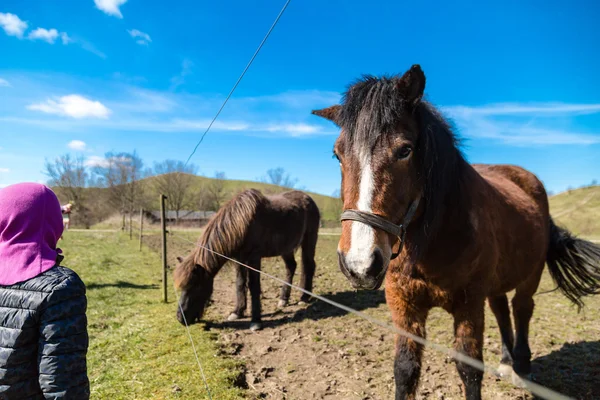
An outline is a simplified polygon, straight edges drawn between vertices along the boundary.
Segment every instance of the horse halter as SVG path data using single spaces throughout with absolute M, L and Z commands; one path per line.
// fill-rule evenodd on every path
M 401 224 L 397 225 L 390 221 L 380 216 L 373 213 L 350 209 L 343 211 L 340 218 L 341 221 L 348 220 L 360 222 L 369 226 L 380 229 L 396 237 L 401 241 L 397 252 L 393 253 L 391 257 L 391 260 L 395 259 L 401 252 L 404 245 L 407 227 L 413 218 L 420 201 L 420 195 L 411 204 Z

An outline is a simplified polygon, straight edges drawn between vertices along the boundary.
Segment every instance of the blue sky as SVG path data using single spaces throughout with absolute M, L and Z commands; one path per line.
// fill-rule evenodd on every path
M 598 50 L 600 6 L 597 2 L 504 1 L 493 4 L 471 1 L 442 2 L 342 1 L 293 0 L 236 92 L 192 159 L 205 176 L 223 170 L 229 178 L 254 180 L 273 167 L 284 167 L 305 188 L 329 195 L 339 187 L 339 167 L 330 154 L 337 132 L 335 126 L 310 114 L 310 110 L 335 104 L 348 84 L 362 74 L 401 73 L 418 62 L 427 76 L 427 98 L 445 111 L 466 140 L 465 153 L 471 162 L 518 164 L 535 172 L 554 192 L 600 180 L 600 57 Z M 285 1 L 238 1 L 64 0 L 57 2 L 38 0 L 3 0 L 0 6 L 0 187 L 14 182 L 44 180 L 43 161 L 68 152 L 83 154 L 91 165 L 107 151 L 137 151 L 148 165 L 167 158 L 186 159 Z

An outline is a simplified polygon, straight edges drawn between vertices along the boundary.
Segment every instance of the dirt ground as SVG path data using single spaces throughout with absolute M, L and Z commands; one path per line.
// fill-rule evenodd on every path
M 234 269 L 228 264 L 216 278 L 212 305 L 208 308 L 206 329 L 219 334 L 220 356 L 239 358 L 246 364 L 245 385 L 249 399 L 393 399 L 393 334 L 355 316 L 315 300 L 306 306 L 297 306 L 300 294 L 292 292 L 291 305 L 279 312 L 276 308 L 280 289 L 279 283 L 262 277 L 263 331 L 253 332 L 249 330 L 249 318 L 232 322 L 225 321 L 234 306 Z M 536 308 L 530 328 L 530 345 L 533 355 L 533 381 L 578 399 L 600 399 L 600 297 L 588 299 L 586 308 L 580 313 L 558 292 L 536 296 Z M 338 236 L 324 234 L 319 238 L 314 291 L 391 324 L 383 291 L 354 291 L 338 269 L 335 252 Z M 463 399 L 462 385 L 453 363 L 444 356 L 431 350 L 426 350 L 418 395 L 418 399 Z M 428 320 L 427 331 L 429 340 L 451 347 L 453 342 L 451 318 L 442 310 L 433 310 Z M 532 395 L 492 376 L 486 375 L 483 385 L 483 399 L 533 399 Z M 497 367 L 500 357 L 500 339 L 496 322 L 488 307 L 486 314 L 484 357 L 486 363 Z M 192 245 L 172 237 L 169 243 L 171 265 L 175 265 L 174 256 L 187 254 Z M 284 277 L 284 263 L 279 259 L 263 259 L 263 270 L 280 277 Z M 553 289 L 552 280 L 545 274 L 540 291 Z M 150 246 L 158 244 L 157 238 L 148 238 Z M 195 235 L 187 233 L 188 239 L 195 240 Z M 295 282 L 300 282 L 298 268 Z M 201 324 L 193 329 L 203 329 Z

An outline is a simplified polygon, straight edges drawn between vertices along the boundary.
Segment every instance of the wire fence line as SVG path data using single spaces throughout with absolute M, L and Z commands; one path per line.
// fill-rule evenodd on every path
M 188 166 L 187 165 L 203 140 L 206 135 L 211 128 L 218 117 L 222 111 L 235 90 L 243 78 L 260 51 L 273 30 L 279 21 L 281 17 L 287 8 L 291 0 L 287 0 L 266 34 L 259 45 L 251 58 L 242 72 L 219 109 L 214 117 L 211 121 L 203 134 L 186 161 L 184 166 Z
M 212 394 L 209 387 L 204 371 L 202 364 L 198 355 L 194 341 L 190 331 L 190 329 L 181 304 L 179 295 L 175 286 L 175 284 L 173 281 L 173 285 L 177 301 L 178 307 L 181 313 L 187 332 L 199 369 L 208 395 L 209 399 L 212 400 Z
M 289 287 L 311 296 L 330 305 L 355 315 L 371 323 L 387 330 L 391 332 L 405 337 L 421 345 L 435 350 L 455 360 L 468 365 L 481 371 L 503 379 L 516 387 L 524 388 L 539 397 L 550 400 L 573 400 L 572 398 L 524 378 L 519 378 L 521 386 L 518 385 L 495 368 L 486 365 L 482 362 L 457 351 L 441 345 L 380 320 L 347 306 L 289 283 L 282 279 L 275 276 L 254 268 L 239 261 L 208 248 L 181 236 L 169 232 L 170 236 L 178 239 L 210 252 L 223 258 L 260 274 Z

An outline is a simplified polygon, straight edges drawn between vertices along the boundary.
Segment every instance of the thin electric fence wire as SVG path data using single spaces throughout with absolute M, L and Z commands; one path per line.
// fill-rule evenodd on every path
M 186 161 L 185 165 L 186 167 L 190 160 L 197 150 L 199 146 L 210 129 L 222 111 L 235 90 L 243 78 L 256 57 L 260 51 L 273 30 L 279 21 L 281 17 L 287 8 L 291 0 L 287 0 L 283 7 L 279 13 L 268 31 L 264 37 L 248 63 L 232 88 L 216 114 L 209 124 L 205 131 L 202 135 L 199 141 Z
M 195 343 L 191 334 L 190 328 L 182 306 L 180 301 L 180 297 L 176 286 L 174 281 L 173 286 L 179 310 L 181 314 L 184 324 L 186 328 L 187 334 L 192 347 L 195 358 L 200 371 L 201 376 L 209 399 L 212 400 L 212 394 L 209 387 L 203 367 L 201 362 L 196 348 Z M 167 234 L 174 236 L 171 232 L 169 226 L 165 223 L 165 227 Z
M 405 337 L 425 347 L 429 347 L 458 361 L 468 365 L 481 371 L 489 373 L 497 377 L 506 377 L 496 369 L 485 365 L 480 361 L 416 335 L 397 327 L 393 326 L 347 306 L 311 292 L 277 277 L 260 270 L 254 268 L 199 244 L 189 240 L 181 236 L 168 232 L 172 236 L 203 249 L 246 268 L 299 291 L 340 309 L 353 314 L 373 324 Z M 548 400 L 573 400 L 572 398 L 564 395 L 531 381 L 519 377 L 522 384 L 522 388 L 528 390 L 535 395 Z M 515 383 L 511 382 L 513 385 L 518 387 Z
M 205 375 L 204 370 L 199 358 L 194 341 L 190 331 L 190 329 L 182 307 L 180 302 L 180 298 L 174 283 L 174 290 L 176 295 L 177 301 L 178 306 L 185 324 L 187 332 L 194 354 L 205 386 L 209 399 L 212 400 L 212 395 Z

